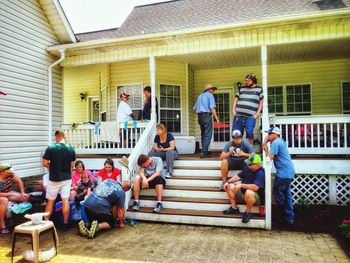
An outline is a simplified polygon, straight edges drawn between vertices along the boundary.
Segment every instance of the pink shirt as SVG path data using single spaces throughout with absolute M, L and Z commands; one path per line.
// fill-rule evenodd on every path
M 81 174 L 77 173 L 79 172 L 74 171 L 72 175 L 72 185 L 76 185 L 80 182 L 81 178 Z M 84 173 L 88 174 L 90 182 L 94 182 L 94 178 L 90 170 L 86 170 L 82 173 Z

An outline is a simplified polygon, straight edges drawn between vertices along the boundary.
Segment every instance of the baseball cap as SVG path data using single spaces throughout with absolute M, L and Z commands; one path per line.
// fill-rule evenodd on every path
M 1 163 L 0 166 L 0 172 L 3 171 L 10 169 L 12 166 L 11 164 L 7 163 Z
M 232 133 L 232 137 L 235 138 L 241 138 L 241 136 L 242 136 L 240 131 L 238 130 L 233 130 Z
M 252 154 L 251 153 L 250 158 L 244 160 L 247 165 L 256 164 L 260 164 L 262 160 L 261 161 L 261 156 L 258 154 Z
M 275 126 L 272 126 L 268 131 L 264 131 L 269 134 L 275 133 L 273 134 L 281 135 L 281 132 L 279 128 Z
M 120 98 L 126 98 L 130 96 L 128 93 L 124 92 L 123 91 L 120 95 Z

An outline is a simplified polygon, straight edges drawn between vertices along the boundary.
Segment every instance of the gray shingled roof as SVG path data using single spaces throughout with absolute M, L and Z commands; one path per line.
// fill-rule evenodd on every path
M 102 38 L 123 37 L 165 32 L 193 28 L 198 28 L 217 25 L 231 23 L 258 20 L 278 16 L 315 12 L 325 10 L 344 8 L 350 7 L 350 0 L 323 0 L 312 2 L 312 0 L 176 0 L 166 2 L 140 6 L 136 6 L 118 30 L 111 32 L 106 30 L 100 35 L 94 32 L 94 36 Z M 88 38 L 86 34 L 80 41 Z
M 112 38 L 117 37 L 116 33 L 118 29 L 119 28 L 111 28 L 113 29 L 108 29 L 97 31 L 82 33 L 76 34 L 77 39 L 81 42 L 91 40 L 107 38 Z

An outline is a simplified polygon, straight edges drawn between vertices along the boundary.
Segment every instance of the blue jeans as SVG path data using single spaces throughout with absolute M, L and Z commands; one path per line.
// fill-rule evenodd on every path
M 246 132 L 246 137 L 249 139 L 253 139 L 254 137 L 254 130 L 256 122 L 256 121 L 257 120 L 252 117 L 250 118 L 242 116 L 235 116 L 233 121 L 233 125 L 232 130 L 239 130 L 241 133 L 243 137 L 244 133 L 244 129 Z
M 276 176 L 275 178 L 274 187 L 273 191 L 275 199 L 279 207 L 280 206 L 284 211 L 285 219 L 290 223 L 294 223 L 294 214 L 292 197 L 291 190 L 291 183 L 294 179 L 281 178 Z
M 204 154 L 208 154 L 208 151 L 212 136 L 212 118 L 210 113 L 198 113 L 198 122 L 200 126 L 201 132 L 201 138 L 202 148 L 201 153 Z

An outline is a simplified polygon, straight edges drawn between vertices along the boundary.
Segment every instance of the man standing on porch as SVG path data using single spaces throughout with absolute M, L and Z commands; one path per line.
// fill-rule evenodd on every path
M 280 209 L 284 211 L 285 219 L 288 224 L 294 224 L 294 216 L 293 203 L 291 191 L 291 184 L 295 176 L 295 169 L 290 155 L 287 148 L 286 144 L 283 139 L 280 138 L 281 132 L 278 127 L 273 126 L 267 131 L 268 135 L 266 136 L 264 141 L 263 146 L 266 156 L 270 156 L 270 160 L 273 160 L 277 175 L 276 175 L 275 179 L 273 192 L 277 203 Z M 270 141 L 270 152 L 267 145 L 267 144 Z
M 263 89 L 257 85 L 257 79 L 255 75 L 250 73 L 246 76 L 245 82 L 245 86 L 241 87 L 236 94 L 235 99 L 233 103 L 233 116 L 234 118 L 232 130 L 240 130 L 243 136 L 245 129 L 246 133 L 246 136 L 251 145 L 254 141 L 254 131 L 256 120 L 260 115 L 263 105 Z
M 146 86 L 144 89 L 144 93 L 145 99 L 144 106 L 142 112 L 142 118 L 138 118 L 140 119 L 145 120 L 151 120 L 152 103 L 151 94 L 151 88 L 150 86 Z M 157 124 L 159 119 L 158 114 L 158 102 L 157 98 L 155 98 L 156 104 L 155 106 L 157 119 Z
M 213 94 L 217 88 L 212 84 L 207 84 L 205 87 L 203 92 L 198 96 L 197 101 L 193 109 L 198 115 L 198 122 L 200 126 L 201 130 L 201 137 L 202 149 L 200 154 L 200 158 L 212 157 L 209 151 L 208 151 L 212 136 L 212 119 L 211 115 L 213 115 L 215 119 L 218 124 L 220 122 L 216 112 L 216 106 L 215 99 Z

